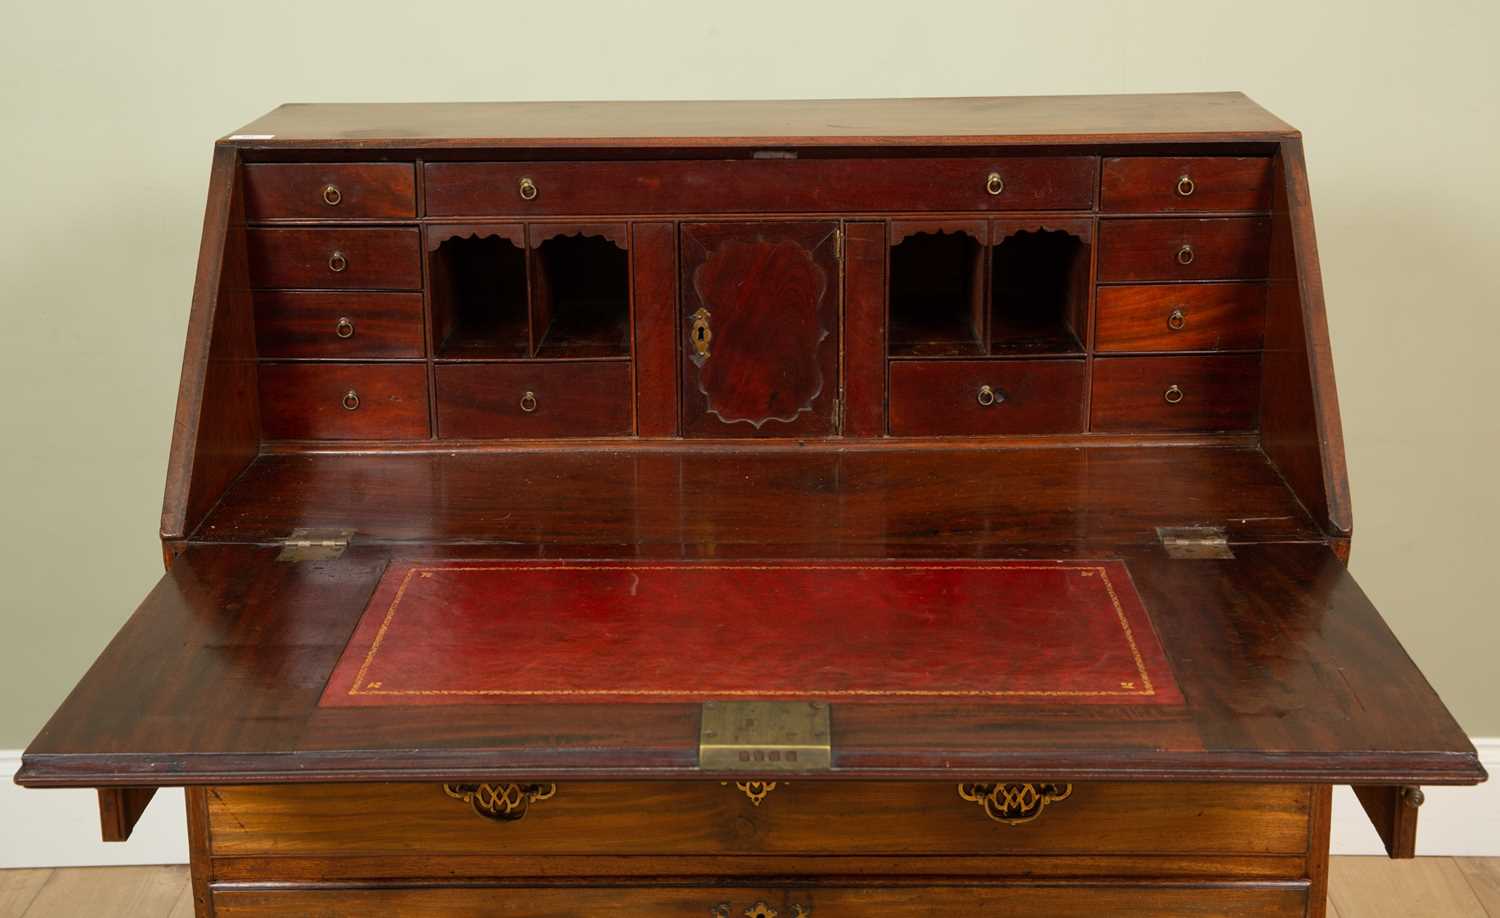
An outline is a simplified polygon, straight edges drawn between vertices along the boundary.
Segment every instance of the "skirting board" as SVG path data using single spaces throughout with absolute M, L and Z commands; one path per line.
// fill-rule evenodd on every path
M 25 790 L 14 785 L 12 779 L 20 763 L 20 751 L 0 749 L 0 868 L 166 864 L 187 862 L 184 797 L 179 789 L 164 789 L 155 796 L 128 843 L 103 843 L 100 838 L 97 796 L 93 790 Z M 1500 857 L 1500 738 L 1475 738 L 1474 743 L 1493 780 L 1472 788 L 1428 788 L 1419 823 L 1417 851 L 1420 855 Z M 1332 825 L 1333 854 L 1384 854 L 1382 847 L 1351 790 L 1342 786 L 1335 791 Z

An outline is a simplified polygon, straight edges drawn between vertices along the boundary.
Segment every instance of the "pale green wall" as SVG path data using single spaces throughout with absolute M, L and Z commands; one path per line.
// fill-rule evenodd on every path
M 1493 471 L 1500 453 L 1493 355 L 1500 346 L 1500 76 L 1492 43 L 1500 28 L 1500 3 L 1477 2 L 1028 2 L 614 2 L 423 4 L 115 0 L 96 3 L 7 3 L 0 32 L 0 280 L 1 391 L 0 506 L 0 749 L 24 746 L 159 574 L 157 518 L 212 140 L 283 101 L 815 97 L 1243 90 L 1305 132 L 1356 507 L 1355 572 L 1471 734 L 1500 735 L 1493 671 L 1500 636 L 1493 534 L 1500 507 Z

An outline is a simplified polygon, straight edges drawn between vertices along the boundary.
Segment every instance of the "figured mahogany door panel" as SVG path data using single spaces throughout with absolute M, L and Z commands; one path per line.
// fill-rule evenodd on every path
M 271 889 L 239 888 L 214 891 L 214 914 L 220 918 L 283 918 L 288 915 L 315 915 L 321 918 L 367 918 L 372 915 L 422 916 L 463 915 L 472 918 L 810 918 L 934 918 L 938 916 L 985 916 L 989 918 L 1094 918 L 1125 915 L 1142 918 L 1303 918 L 1309 913 L 1307 881 L 1174 883 L 1122 882 L 1084 885 L 1049 883 L 952 883 L 941 885 L 883 885 L 876 876 L 870 886 L 826 886 L 811 880 L 802 884 L 754 887 L 621 885 L 575 887 L 444 885 L 417 889 L 396 887 Z M 663 873 L 671 873 L 671 861 L 661 863 Z
M 1063 157 L 990 157 L 793 159 L 594 162 L 433 163 L 425 165 L 426 212 L 431 216 L 619 214 L 959 211 L 1089 210 L 1093 203 L 1099 159 L 1092 156 Z
M 627 360 L 523 361 L 499 363 L 463 363 L 441 364 L 436 367 L 436 403 L 438 435 L 447 438 L 625 436 L 632 433 L 630 366 Z
M 1092 408 L 1092 430 L 1100 432 L 1151 431 L 1236 431 L 1256 428 L 1260 398 L 1260 355 L 1244 355 L 1099 358 L 1094 364 Z
M 894 436 L 931 436 L 1074 433 L 1084 431 L 1085 362 L 1081 360 L 900 360 L 890 362 L 890 433 Z
M 268 439 L 422 439 L 428 436 L 427 366 L 419 363 L 387 364 L 331 363 L 267 363 L 259 367 L 259 391 L 263 429 Z
M 833 222 L 764 222 L 756 223 L 694 223 L 681 226 L 681 346 L 683 434 L 690 436 L 745 437 L 832 436 L 837 430 L 839 327 L 838 224 Z
M 421 290 L 422 284 L 419 231 L 415 227 L 385 228 L 320 227 L 316 228 L 253 228 L 246 231 L 251 287 L 262 288 L 372 289 Z
M 1155 352 L 1250 349 L 1259 348 L 1263 340 L 1267 299 L 1267 286 L 1257 282 L 1127 285 L 1102 287 L 1098 290 L 1095 346 L 1099 352 Z
M 1103 161 L 1100 208 L 1109 212 L 1221 212 L 1244 211 L 1262 212 L 1270 210 L 1272 182 L 1272 161 L 1270 157 L 1164 157 L 1109 157 Z
M 412 218 L 416 216 L 414 166 L 403 163 L 312 163 L 308 164 L 247 164 L 243 169 L 247 220 L 302 219 Z
M 333 359 L 420 358 L 426 354 L 423 333 L 423 296 L 416 292 L 281 291 L 261 290 L 253 292 L 257 355 L 261 358 L 329 358 Z
M 1241 217 L 1217 218 L 1178 218 L 1101 219 L 1097 273 L 1099 282 L 1191 280 L 1247 280 L 1264 278 L 1269 274 L 1269 218 Z

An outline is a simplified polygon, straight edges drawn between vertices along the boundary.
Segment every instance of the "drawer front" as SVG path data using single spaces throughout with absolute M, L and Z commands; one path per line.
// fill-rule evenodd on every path
M 900 360 L 891 362 L 889 403 L 891 435 L 904 436 L 985 435 L 1075 433 L 1084 430 L 1085 366 L 1083 360 L 986 360 L 956 361 Z
M 260 358 L 419 358 L 425 355 L 421 293 L 384 292 L 318 292 L 262 290 L 253 293 L 257 349 Z
M 1307 914 L 1308 888 L 1305 882 L 1260 885 L 1223 882 L 1179 886 L 1147 883 L 1025 884 L 878 885 L 879 877 L 870 885 L 777 887 L 592 885 L 576 888 L 549 886 L 440 886 L 424 888 L 340 888 L 281 890 L 245 889 L 217 891 L 213 899 L 218 918 L 281 918 L 288 915 L 315 915 L 324 918 L 367 918 L 372 915 L 461 915 L 476 918 L 812 918 L 946 918 L 981 915 L 996 918 L 1099 918 L 1104 915 L 1153 918 L 1300 918 Z
M 1134 352 L 1251 349 L 1259 348 L 1263 338 L 1267 289 L 1261 283 L 1209 283 L 1205 284 L 1111 286 L 1098 290 L 1095 347 L 1100 352 Z
M 1100 209 L 1109 212 L 1198 212 L 1269 211 L 1271 204 L 1272 160 L 1264 157 L 1122 157 L 1105 159 L 1102 168 Z
M 511 363 L 444 364 L 436 368 L 438 430 L 441 437 L 458 438 L 628 436 L 633 432 L 630 367 L 626 361 L 531 361 Z
M 409 164 L 249 164 L 243 167 L 243 183 L 246 217 L 250 220 L 303 219 L 414 218 L 416 214 L 414 167 Z
M 428 437 L 427 371 L 424 364 L 377 365 L 332 363 L 306 364 L 265 364 L 259 366 L 259 392 L 264 434 L 271 439 L 419 439 Z
M 1101 358 L 1094 362 L 1092 405 L 1092 430 L 1105 432 L 1148 431 L 1238 431 L 1254 429 L 1258 423 L 1260 383 L 1259 355 L 1190 357 L 1133 357 Z
M 1190 219 L 1174 218 L 1112 219 L 1101 221 L 1098 277 L 1101 282 L 1119 281 L 1261 279 L 1268 274 L 1269 220 L 1262 218 L 1236 218 Z
M 420 290 L 422 285 L 419 233 L 416 228 L 260 228 L 247 230 L 246 236 L 252 287 L 260 288 L 373 289 Z
M 1093 206 L 1098 159 L 1079 157 L 784 160 L 555 163 L 430 163 L 425 166 L 426 213 L 433 216 L 710 213 L 795 212 L 1086 210 Z
M 523 856 L 730 855 L 744 856 L 891 855 L 907 858 L 994 855 L 1077 856 L 1080 870 L 1098 875 L 1112 868 L 1082 862 L 1087 855 L 1302 855 L 1306 852 L 1311 791 L 1307 786 L 1102 784 L 1074 785 L 1071 796 L 1048 805 L 1034 821 L 1016 827 L 992 821 L 982 806 L 960 797 L 956 783 L 796 781 L 778 783 L 756 803 L 735 785 L 716 782 L 563 783 L 549 799 L 535 801 L 518 821 L 498 822 L 478 816 L 467 802 L 449 797 L 439 784 L 311 785 L 216 788 L 207 800 L 214 857 L 301 856 Z

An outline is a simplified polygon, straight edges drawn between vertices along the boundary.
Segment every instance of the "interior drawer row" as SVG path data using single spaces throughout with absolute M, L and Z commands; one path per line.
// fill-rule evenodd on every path
M 440 364 L 433 368 L 435 382 L 436 434 L 448 438 L 526 438 L 627 436 L 633 432 L 630 362 L 622 360 L 533 362 Z M 265 363 L 259 367 L 259 392 L 264 433 L 270 439 L 425 439 L 430 435 L 427 364 Z
M 962 436 L 1081 433 L 1086 430 L 1110 433 L 1244 431 L 1257 427 L 1261 364 L 1257 353 L 1207 356 L 1107 357 L 1094 360 L 1092 391 L 1086 400 L 1087 370 L 1083 359 L 1009 360 L 894 360 L 889 365 L 889 432 L 895 436 Z
M 424 167 L 428 216 L 503 214 L 845 211 L 936 211 L 1049 209 L 1088 210 L 1094 205 L 1095 176 L 1099 173 L 1099 207 L 1106 212 L 1265 212 L 1271 204 L 1272 161 L 1265 157 L 1110 157 L 1100 161 L 1092 156 L 801 160 L 794 159 L 620 162 L 429 163 Z M 418 215 L 413 163 L 280 163 L 246 165 L 243 174 L 247 218 L 253 221 L 304 219 L 409 219 Z

